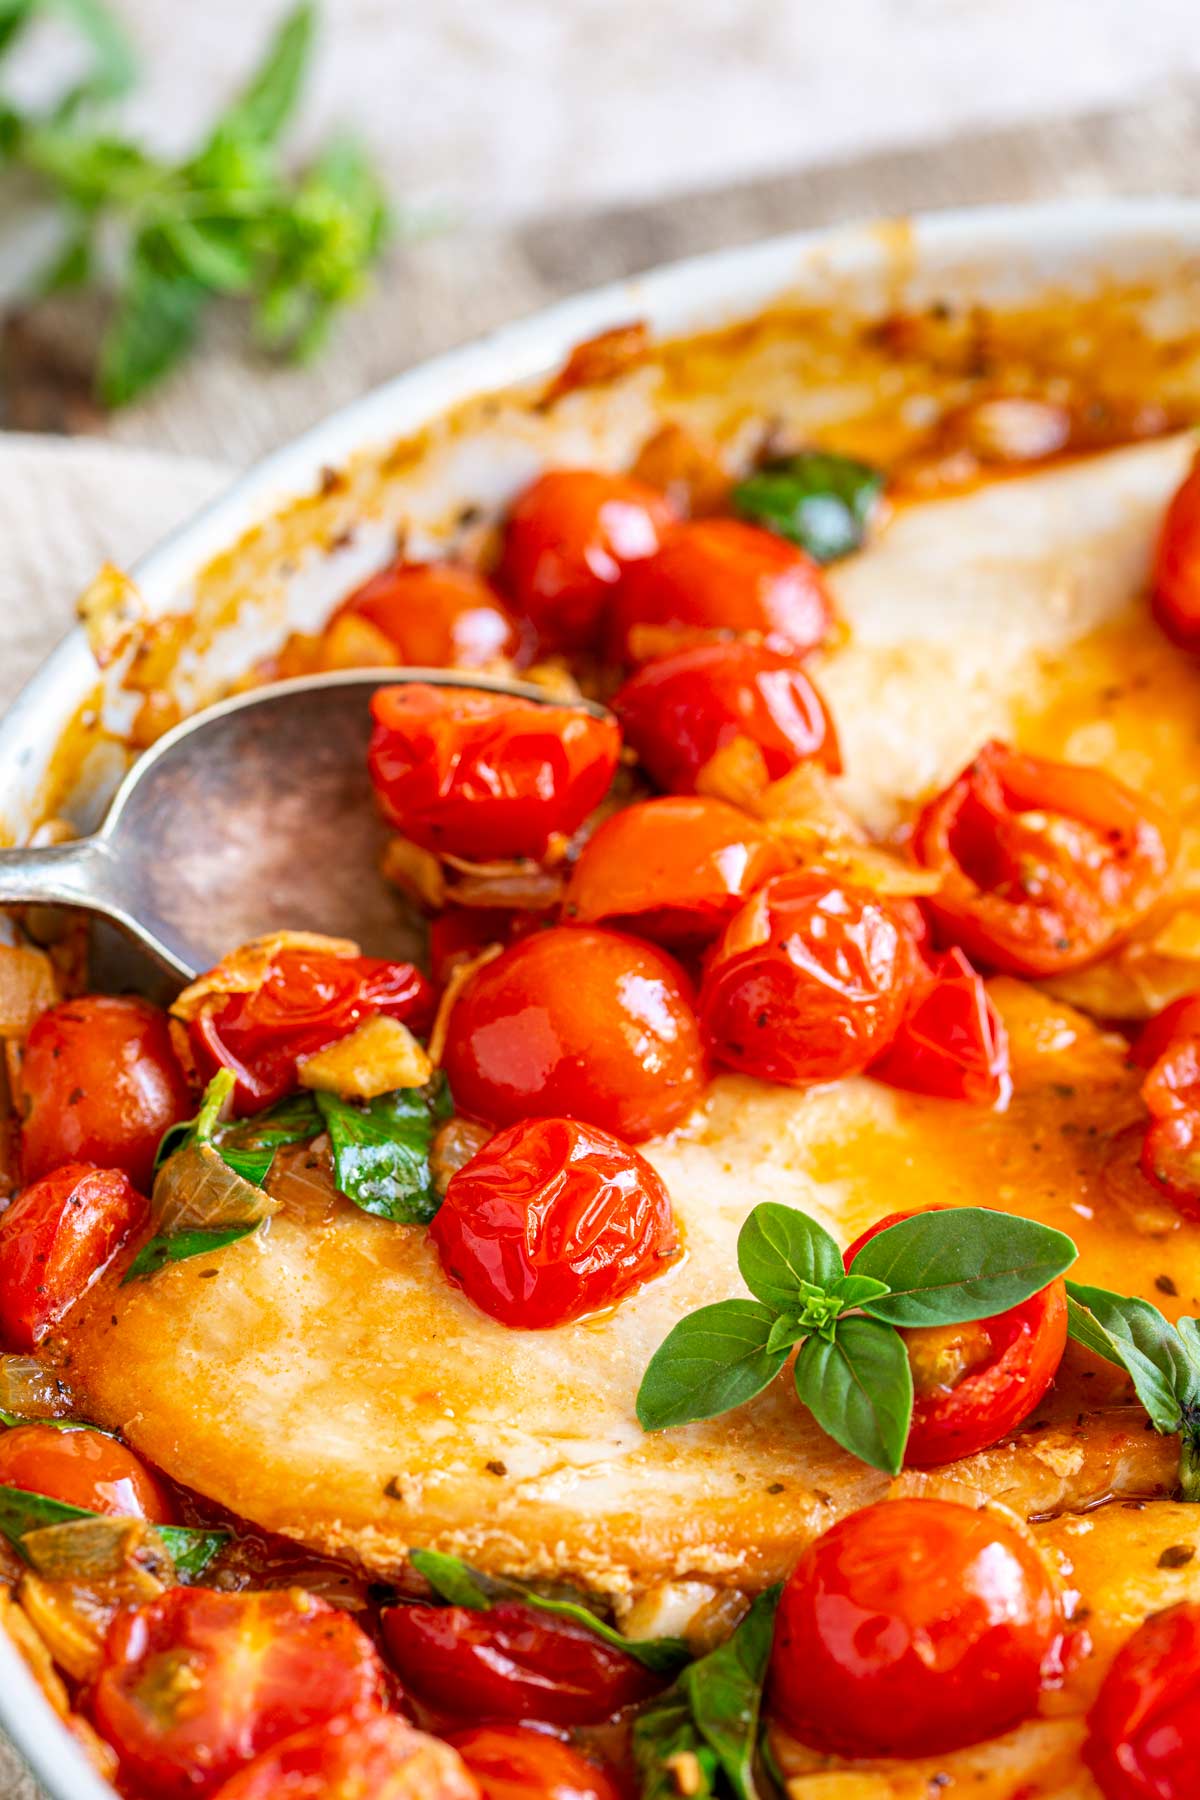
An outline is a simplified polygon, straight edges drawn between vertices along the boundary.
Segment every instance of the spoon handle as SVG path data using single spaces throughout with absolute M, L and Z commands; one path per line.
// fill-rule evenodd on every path
M 111 910 L 104 877 L 107 859 L 103 846 L 94 838 L 85 838 L 54 846 L 0 850 L 0 904 L 58 904 L 80 906 L 107 913 Z

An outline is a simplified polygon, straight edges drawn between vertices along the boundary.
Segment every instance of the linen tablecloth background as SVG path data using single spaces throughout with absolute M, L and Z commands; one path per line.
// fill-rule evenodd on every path
M 0 421 L 11 430 L 103 433 L 109 443 L 0 437 L 0 707 L 70 624 L 73 597 L 103 556 L 126 563 L 213 492 L 230 473 L 330 409 L 421 358 L 576 289 L 680 255 L 807 225 L 973 202 L 1200 190 L 1200 91 L 1186 71 L 1162 82 L 1153 104 L 957 139 L 950 145 L 912 148 L 638 205 L 612 206 L 491 226 L 477 218 L 449 234 L 393 253 L 372 298 L 345 321 L 329 354 L 310 371 L 268 369 L 248 356 L 232 320 L 217 320 L 201 356 L 148 403 L 114 421 L 101 420 L 83 395 L 76 326 L 49 320 L 9 324 L 0 373 Z M 0 1795 L 6 1800 L 38 1800 L 13 1753 L 0 1742 Z M 926 0 L 911 10 L 925 18 L 950 9 Z M 174 7 L 156 12 L 164 30 Z M 1165 10 L 1151 3 L 1142 23 Z

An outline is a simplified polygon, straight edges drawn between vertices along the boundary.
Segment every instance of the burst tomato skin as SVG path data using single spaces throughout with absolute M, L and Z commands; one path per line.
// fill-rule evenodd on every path
M 909 1006 L 893 1041 L 871 1073 L 897 1088 L 1003 1109 L 1012 1092 L 1007 1033 L 982 980 L 961 950 L 954 948 L 932 959 L 916 976 Z
M 222 1785 L 213 1800 L 480 1800 L 480 1788 L 455 1750 L 394 1715 L 381 1712 L 360 1717 L 345 1717 L 296 1733 L 261 1754 Z
M 649 628 L 655 638 L 676 632 L 684 641 L 695 632 L 753 633 L 778 649 L 804 655 L 826 639 L 833 612 L 817 565 L 804 551 L 769 532 L 737 520 L 714 517 L 680 525 L 666 537 L 656 553 L 625 569 L 614 605 L 614 641 L 619 660 L 637 661 L 638 628 Z
M 1200 463 L 1195 464 L 1167 507 L 1156 550 L 1152 579 L 1153 613 L 1166 635 L 1181 648 L 1192 651 L 1200 647 Z
M 680 796 L 634 803 L 605 819 L 587 843 L 573 871 L 564 900 L 564 919 L 582 924 L 610 923 L 679 950 L 695 949 L 711 939 L 754 891 L 789 866 L 789 858 L 765 829 L 740 810 L 716 799 Z
M 104 1515 L 143 1518 L 157 1524 L 174 1523 L 176 1512 L 163 1486 L 133 1452 L 104 1433 L 84 1427 L 65 1430 L 42 1424 L 27 1424 L 0 1433 L 0 1485 L 39 1494 Z
M 427 850 L 477 861 L 542 857 L 555 835 L 571 836 L 606 793 L 617 764 L 621 737 L 616 724 L 577 707 L 548 705 L 468 690 L 445 690 L 417 684 L 379 690 L 371 701 L 375 724 L 368 755 L 371 778 L 384 814 L 398 830 Z
M 1022 754 L 990 741 L 961 775 L 926 807 L 914 826 L 913 849 L 919 862 L 942 875 L 942 886 L 926 903 L 942 937 L 985 966 L 1022 976 L 1047 976 L 1084 965 L 1115 944 L 1157 901 L 1170 867 L 1173 833 L 1160 809 L 1101 770 Z
M 658 785 L 669 792 L 685 794 L 695 791 L 698 776 L 715 755 L 738 738 L 745 738 L 760 751 L 769 778 L 780 779 L 803 761 L 815 760 L 834 773 L 841 767 L 834 726 L 820 694 L 794 654 L 749 641 L 720 641 L 696 644 L 644 664 L 619 690 L 612 702 L 627 742 Z
M 558 1738 L 518 1725 L 481 1725 L 450 1735 L 448 1742 L 456 1749 L 479 1786 L 483 1800 L 622 1800 L 621 1791 L 606 1770 Z
M 245 1114 L 270 1106 L 296 1088 L 298 1062 L 348 1035 L 364 1018 L 377 1011 L 401 1020 L 420 1032 L 432 1021 L 433 1001 L 429 983 L 414 965 L 358 956 L 341 957 L 316 949 L 284 948 L 275 953 L 263 982 L 256 991 L 225 996 L 203 1007 L 189 1025 L 190 1044 L 198 1067 L 206 1081 L 222 1066 L 235 1074 L 234 1110 Z
M 519 1603 L 501 1602 L 484 1612 L 441 1606 L 399 1606 L 383 1612 L 383 1630 L 389 1654 L 408 1691 L 439 1712 L 481 1721 L 536 1722 L 562 1727 L 597 1723 L 659 1690 L 663 1682 L 633 1658 L 582 1627 Z
M 501 1127 L 529 1118 L 560 1117 L 579 1119 L 633 1144 L 670 1130 L 697 1105 L 706 1083 L 707 1069 L 689 980 L 677 963 L 656 947 L 620 933 L 588 927 L 554 927 L 522 939 L 475 973 L 451 1012 L 443 1063 L 459 1111 Z
M 0 1219 L 0 1337 L 10 1350 L 32 1350 L 111 1259 L 125 1238 L 144 1221 L 149 1205 L 122 1170 L 101 1169 L 75 1161 L 61 1166 L 24 1189 Z
M 903 920 L 883 899 L 818 872 L 799 870 L 770 880 L 735 914 L 711 953 L 701 984 L 699 1015 L 713 1058 L 742 1073 L 801 1087 L 863 1071 L 888 1047 L 901 1023 L 917 957 Z
M 390 641 L 399 662 L 413 667 L 470 669 L 484 667 L 498 658 L 515 658 L 520 647 L 517 627 L 497 594 L 480 575 L 468 567 L 449 563 L 400 563 L 378 572 L 345 601 L 334 616 L 360 616 Z
M 1054 1381 L 1067 1342 L 1067 1308 L 1065 1282 L 1059 1277 L 1032 1298 L 994 1317 L 966 1326 L 902 1331 L 914 1368 L 914 1407 L 903 1463 L 910 1468 L 933 1468 L 953 1462 L 1000 1442 L 1032 1415 Z M 953 1385 L 923 1379 L 923 1370 L 937 1369 L 939 1354 L 953 1343 L 955 1334 L 971 1338 L 972 1360 Z M 883 1217 L 846 1248 L 844 1259 L 847 1271 L 863 1247 L 880 1232 L 912 1214 L 900 1212 Z M 945 1210 L 938 1205 L 924 1210 Z
M 627 566 L 652 554 L 675 522 L 676 514 L 664 495 L 633 478 L 577 469 L 545 471 L 518 496 L 509 515 L 499 576 L 500 584 L 532 628 L 543 651 L 577 652 L 596 648 L 615 588 Z
M 1084 1757 L 1106 1800 L 1192 1800 L 1200 1791 L 1200 1605 L 1186 1601 L 1149 1617 L 1122 1647 L 1109 1670 L 1089 1714 Z
M 165 1129 L 192 1112 L 191 1092 L 171 1043 L 166 1014 L 145 1001 L 130 997 L 90 995 L 54 1005 L 35 1020 L 25 1047 L 21 1080 L 27 1111 L 21 1131 L 21 1161 L 24 1180 L 32 1181 L 67 1162 L 87 1162 L 125 1171 L 136 1186 L 148 1187 L 158 1143 Z
M 843 1519 L 808 1548 L 785 1586 L 778 1613 L 770 1669 L 770 1697 L 776 1713 L 800 1740 L 817 1751 L 852 1756 L 920 1756 L 941 1754 L 1001 1733 L 1034 1713 L 1044 1664 L 1062 1632 L 1061 1604 L 1048 1571 L 1029 1540 L 996 1514 L 943 1500 L 913 1498 L 876 1503 Z
M 565 1324 L 617 1301 L 665 1266 L 678 1249 L 671 1203 L 661 1179 L 645 1159 L 606 1132 L 566 1119 L 526 1120 L 501 1132 L 453 1175 L 430 1231 L 447 1277 L 485 1313 L 513 1329 L 543 1329 Z
M 176 1586 L 140 1608 L 120 1612 L 108 1632 L 101 1669 L 90 1692 L 93 1721 L 135 1779 L 170 1800 L 209 1796 L 235 1771 L 284 1738 L 342 1716 L 357 1717 L 376 1710 L 385 1672 L 371 1641 L 349 1616 L 301 1589 L 229 1593 Z

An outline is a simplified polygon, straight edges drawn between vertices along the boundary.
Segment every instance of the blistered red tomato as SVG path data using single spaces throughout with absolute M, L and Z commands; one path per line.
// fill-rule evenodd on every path
M 754 891 L 789 866 L 790 858 L 762 826 L 735 807 L 721 801 L 697 797 L 667 797 L 631 804 L 605 819 L 587 843 L 573 871 L 564 900 L 564 919 L 585 924 L 611 922 L 676 948 L 695 949 L 711 939 Z
M 821 1752 L 853 1756 L 920 1756 L 940 1754 L 1000 1734 L 1035 1712 L 1045 1664 L 1062 1632 L 1063 1620 L 1055 1584 L 1030 1539 L 995 1513 L 943 1500 L 913 1498 L 875 1504 L 845 1517 L 809 1547 L 788 1581 L 779 1604 L 769 1678 L 771 1704 L 786 1726 L 804 1743 Z
M 399 1606 L 383 1612 L 383 1628 L 388 1651 L 408 1692 L 439 1712 L 475 1720 L 531 1721 L 563 1726 L 597 1723 L 659 1690 L 663 1682 L 635 1659 L 585 1628 L 517 1602 L 502 1602 L 483 1612 L 457 1607 Z
M 535 1329 L 560 1326 L 617 1301 L 665 1266 L 678 1249 L 671 1202 L 659 1175 L 635 1150 L 602 1130 L 567 1119 L 533 1119 L 501 1131 L 452 1177 L 430 1233 L 447 1277 L 485 1313 L 512 1328 Z
M 294 1734 L 258 1756 L 219 1788 L 214 1800 L 480 1800 L 480 1788 L 457 1752 L 447 1744 L 413 1727 L 396 1715 L 379 1713 L 340 1719 Z
M 633 1144 L 670 1130 L 696 1106 L 708 1075 L 689 981 L 677 962 L 656 947 L 620 933 L 584 927 L 555 927 L 527 937 L 475 973 L 450 1014 L 443 1065 L 459 1111 L 502 1127 L 527 1118 L 562 1117 L 584 1120 Z
M 963 1324 L 903 1330 L 914 1383 L 914 1407 L 903 1463 L 912 1469 L 941 1466 L 973 1454 L 1007 1437 L 1034 1412 L 1054 1381 L 1067 1341 L 1066 1286 L 1060 1277 L 1030 1299 L 993 1317 Z M 884 1217 L 852 1243 L 844 1254 L 847 1270 L 868 1241 L 911 1213 L 896 1213 Z
M 1023 976 L 1047 976 L 1088 963 L 1115 944 L 1157 901 L 1169 870 L 1173 834 L 1160 808 L 1101 770 L 1030 756 L 991 741 L 952 785 L 927 806 L 914 827 L 913 849 L 919 862 L 939 873 L 943 884 L 926 902 L 942 936 L 987 966 Z
M 1106 1676 L 1090 1712 L 1084 1758 L 1106 1800 L 1193 1800 L 1200 1791 L 1200 1604 L 1178 1604 L 1148 1618 L 1120 1650 Z
M 127 1237 L 145 1219 L 149 1205 L 122 1170 L 99 1169 L 84 1163 L 67 1163 L 25 1188 L 0 1219 L 0 1337 L 9 1350 L 31 1350 L 85 1291 Z
M 375 1710 L 386 1673 L 370 1640 L 348 1614 L 299 1589 L 234 1593 L 176 1586 L 140 1608 L 119 1613 L 107 1636 L 101 1669 L 91 1690 L 92 1717 L 99 1732 L 116 1750 L 129 1774 L 169 1800 L 208 1796 L 246 1762 L 297 1731 Z
M 659 786 L 676 793 L 692 793 L 702 770 L 720 750 L 743 738 L 759 750 L 769 779 L 780 779 L 803 761 L 814 760 L 835 773 L 841 766 L 836 734 L 821 695 L 795 656 L 756 642 L 718 641 L 694 645 L 646 663 L 621 688 L 612 701 L 627 743 Z
M 234 1109 L 245 1114 L 271 1105 L 296 1088 L 298 1062 L 343 1038 L 375 1011 L 400 1020 L 421 1032 L 431 1023 L 433 1005 L 430 984 L 414 965 L 358 956 L 340 956 L 318 949 L 284 948 L 276 952 L 259 987 L 251 992 L 219 996 L 205 1004 L 188 1028 L 197 1066 L 206 1079 L 224 1066 L 236 1076 Z
M 801 1087 L 863 1071 L 891 1044 L 904 1014 L 916 964 L 916 952 L 901 916 L 884 899 L 817 872 L 801 870 L 771 880 L 734 916 L 713 949 L 702 980 L 699 1007 L 702 1029 L 715 1059 L 746 1074 Z
M 507 524 L 499 580 L 522 617 L 530 623 L 543 650 L 572 652 L 596 648 L 615 586 L 627 566 L 651 555 L 675 520 L 675 512 L 663 494 L 629 477 L 576 469 L 559 469 L 542 474 L 515 499 Z
M 1196 462 L 1167 507 L 1156 549 L 1152 581 L 1153 610 L 1158 623 L 1173 642 L 1188 650 L 1200 649 L 1200 462 Z
M 134 1453 L 108 1434 L 84 1427 L 63 1430 L 50 1425 L 31 1423 L 0 1432 L 0 1485 L 39 1494 L 100 1514 L 143 1518 L 159 1524 L 174 1523 L 176 1512 L 164 1487 Z
M 389 641 L 399 663 L 416 667 L 478 669 L 502 658 L 514 658 L 520 645 L 517 627 L 497 594 L 479 574 L 466 566 L 449 563 L 400 563 L 377 573 L 345 601 L 335 617 L 349 615 L 363 618 Z
M 20 1082 L 26 1109 L 20 1137 L 23 1179 L 32 1182 L 65 1162 L 87 1162 L 124 1171 L 137 1186 L 148 1187 L 159 1140 L 167 1128 L 193 1111 L 189 1087 L 171 1043 L 167 1018 L 161 1010 L 138 998 L 92 995 L 54 1005 L 35 1020 L 25 1046 Z
M 1185 1217 L 1200 1220 L 1200 996 L 1185 996 L 1170 1005 L 1144 1028 L 1133 1048 L 1133 1061 L 1148 1070 L 1141 1091 L 1150 1117 L 1141 1148 L 1140 1167 L 1147 1179 L 1164 1194 Z
M 614 604 L 613 645 L 621 659 L 637 662 L 672 648 L 671 637 L 681 646 L 698 633 L 756 633 L 776 648 L 802 654 L 816 647 L 827 637 L 833 614 L 818 566 L 802 549 L 769 532 L 734 519 L 694 520 L 671 531 L 655 554 L 626 568 Z
M 478 1784 L 484 1800 L 621 1800 L 621 1791 L 610 1774 L 591 1759 L 556 1737 L 517 1725 L 482 1725 L 451 1735 L 449 1739 Z
M 374 728 L 368 758 L 373 785 L 386 817 L 399 831 L 426 849 L 475 861 L 542 857 L 555 836 L 570 837 L 605 794 L 615 771 L 621 743 L 616 722 L 573 706 L 548 705 L 463 689 L 453 690 L 414 684 L 381 689 L 373 698 Z
M 918 969 L 907 1011 L 889 1048 L 871 1070 L 876 1077 L 898 1088 L 998 1108 L 1005 1106 L 1012 1090 L 1007 1033 L 982 980 L 961 950 L 953 948 Z

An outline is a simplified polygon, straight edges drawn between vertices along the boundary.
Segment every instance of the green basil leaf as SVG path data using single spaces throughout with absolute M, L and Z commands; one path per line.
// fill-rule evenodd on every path
M 775 1318 L 768 1335 L 765 1347 L 768 1354 L 772 1354 L 778 1351 L 788 1351 L 802 1339 L 810 1334 L 813 1327 L 795 1314 L 780 1314 Z
M 266 145 L 278 137 L 294 111 L 311 60 L 316 26 L 315 6 L 306 0 L 286 14 L 268 45 L 259 66 L 244 90 L 219 120 L 212 135 Z
M 262 1221 L 258 1221 L 212 1230 L 197 1229 L 157 1235 L 145 1244 L 122 1278 L 121 1286 L 153 1275 L 169 1263 L 176 1263 L 217 1250 L 257 1230 Z
M 71 91 L 59 105 L 58 111 L 61 116 L 75 109 L 84 101 L 106 101 L 118 98 L 133 86 L 137 75 L 137 59 L 132 44 L 115 13 L 101 0 L 54 0 L 58 8 L 71 20 L 92 51 L 93 65 L 87 77 Z
M 38 8 L 39 0 L 0 0 L 0 55 L 4 54 L 12 45 L 30 22 Z
M 844 1312 L 863 1306 L 869 1301 L 889 1292 L 886 1283 L 855 1272 L 843 1276 L 829 1285 L 828 1292 L 829 1297 L 840 1301 Z
M 258 1186 L 266 1179 L 277 1149 L 314 1139 L 324 1128 L 322 1117 L 313 1094 L 299 1092 L 283 1099 L 270 1108 L 242 1119 L 219 1124 L 213 1132 L 213 1141 L 224 1161 L 245 1179 Z
M 787 1357 L 787 1349 L 766 1349 L 776 1314 L 761 1301 L 734 1299 L 707 1306 L 683 1318 L 668 1335 L 648 1364 L 637 1395 L 637 1416 L 644 1430 L 653 1431 L 723 1414 L 753 1398 L 779 1374 Z
M 966 1322 L 999 1314 L 1035 1295 L 1075 1262 L 1078 1250 L 1067 1235 L 1031 1220 L 980 1208 L 956 1208 L 918 1213 L 896 1223 L 872 1238 L 855 1257 L 852 1272 L 884 1282 L 889 1292 L 860 1303 L 871 1317 L 905 1328 Z
M 98 1517 L 94 1512 L 46 1497 L 7 1487 L 0 1487 L 0 1531 L 20 1553 L 24 1534 L 45 1527 L 74 1520 Z M 181 1580 L 196 1580 L 230 1539 L 230 1532 L 163 1525 L 154 1527 L 170 1552 Z
M 885 478 L 882 471 L 849 457 L 813 450 L 773 461 L 733 488 L 732 505 L 740 515 L 801 546 L 820 563 L 827 563 L 860 549 L 882 494 Z
M 428 1549 L 414 1548 L 409 1551 L 409 1563 L 426 1580 L 437 1595 L 451 1605 L 476 1610 L 488 1610 L 492 1602 L 477 1576 L 466 1563 L 451 1555 Z
M 6 1428 L 16 1428 L 32 1424 L 60 1431 L 91 1430 L 105 1436 L 116 1436 L 113 1432 L 81 1420 L 44 1418 L 18 1415 L 5 1409 L 0 1409 L 0 1423 Z
M 633 1722 L 631 1743 L 640 1800 L 680 1800 L 681 1789 L 675 1773 L 677 1759 L 689 1758 L 694 1778 L 688 1788 L 689 1800 L 712 1800 L 720 1764 L 717 1757 L 695 1725 L 690 1704 L 675 1686 L 641 1707 Z
M 109 407 L 125 406 L 165 376 L 189 351 L 197 335 L 201 314 L 209 299 L 209 290 L 187 273 L 155 267 L 135 249 L 131 272 L 120 294 L 115 315 L 105 333 L 101 348 L 98 383 L 101 400 Z
M 1080 1284 L 1068 1283 L 1068 1332 L 1073 1339 L 1129 1374 L 1139 1399 L 1156 1430 L 1167 1435 L 1178 1431 L 1194 1380 L 1184 1348 L 1162 1313 L 1147 1301 Z
M 364 1211 L 396 1222 L 428 1224 L 436 1214 L 441 1201 L 434 1185 L 429 1160 L 435 1126 L 450 1102 L 443 1082 L 426 1089 L 399 1089 L 364 1104 L 322 1092 L 315 1099 L 331 1141 L 335 1181 L 338 1189 Z
M 740 1230 L 737 1246 L 738 1267 L 745 1283 L 755 1297 L 777 1311 L 797 1311 L 804 1286 L 823 1288 L 844 1275 L 843 1258 L 833 1237 L 803 1211 L 767 1201 L 753 1208 Z
M 677 1686 L 689 1705 L 695 1725 L 714 1754 L 737 1800 L 759 1800 L 753 1767 L 757 1742 L 763 1687 L 772 1643 L 775 1615 L 781 1590 L 778 1586 L 759 1595 L 733 1636 L 708 1655 L 684 1669 Z
M 913 1384 L 907 1349 L 895 1328 L 869 1318 L 854 1316 L 839 1321 L 833 1341 L 815 1336 L 808 1339 L 797 1357 L 794 1372 L 797 1393 L 825 1433 L 863 1462 L 895 1476 L 902 1466 L 913 1406 Z

